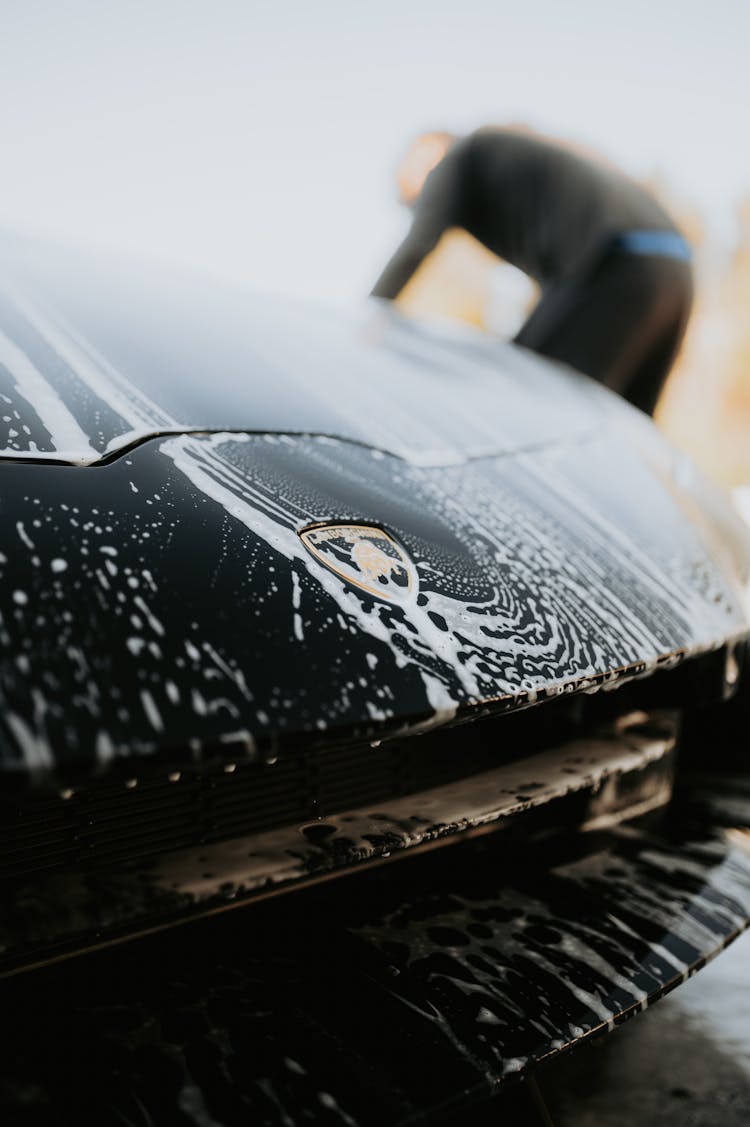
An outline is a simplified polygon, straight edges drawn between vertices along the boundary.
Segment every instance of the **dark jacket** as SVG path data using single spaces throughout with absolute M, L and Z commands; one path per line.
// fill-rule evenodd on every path
M 671 219 L 649 192 L 620 171 L 546 139 L 529 134 L 498 128 L 484 128 L 458 141 L 428 177 L 415 206 L 411 230 L 382 273 L 372 292 L 376 295 L 394 299 L 448 228 L 463 228 L 495 254 L 523 271 L 542 285 L 584 271 L 613 236 L 631 230 L 676 230 Z

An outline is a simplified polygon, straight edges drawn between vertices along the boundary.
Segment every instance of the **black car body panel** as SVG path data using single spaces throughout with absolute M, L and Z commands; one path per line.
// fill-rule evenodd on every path
M 247 755 L 266 737 L 385 734 L 407 723 L 449 719 L 474 708 L 506 708 L 637 674 L 731 642 L 747 631 L 748 538 L 726 503 L 630 408 L 582 377 L 479 335 L 435 333 L 377 305 L 349 319 L 156 283 L 149 287 L 52 255 L 34 269 L 25 266 L 3 291 L 0 372 L 5 381 L 2 576 L 9 598 L 1 641 L 2 765 L 13 770 L 89 770 L 128 756 L 200 756 L 202 747 L 231 743 L 230 758 Z M 329 523 L 385 533 L 414 582 L 392 601 L 324 566 L 299 533 Z
M 47 1017 L 32 1060 L 3 1054 L 0 1107 L 84 1122 L 77 1093 L 89 1093 L 90 1122 L 156 1122 L 165 1098 L 175 1123 L 293 1122 L 406 1123 L 491 1092 L 531 1064 L 640 1009 L 727 944 L 750 919 L 750 869 L 745 831 L 717 829 L 716 806 L 697 815 L 690 799 L 657 827 L 649 821 L 673 792 L 676 727 L 653 710 L 721 699 L 737 687 L 749 625 L 750 541 L 727 501 L 637 412 L 582 376 L 476 334 L 419 326 L 377 302 L 340 317 L 89 264 L 82 258 L 15 247 L 0 294 L 0 561 L 0 875 L 2 1000 L 21 1044 L 30 1036 L 26 990 L 39 990 Z M 43 964 L 295 887 L 296 895 L 71 965 L 69 985 Z M 362 868 L 405 854 L 412 859 L 375 873 Z M 303 888 L 335 874 L 338 888 Z M 81 1083 L 81 1061 L 101 1081 Z
M 572 441 L 599 428 L 602 409 L 593 386 L 561 368 L 555 380 L 533 356 L 476 333 L 423 328 L 379 302 L 361 303 L 346 314 L 188 282 L 179 278 L 115 269 L 81 257 L 25 248 L 19 259 L 11 251 L 2 258 L 6 282 L 0 294 L 0 361 L 7 406 L 0 443 L 8 455 L 90 463 L 124 449 L 134 441 L 163 432 L 242 431 L 330 435 L 394 454 L 416 464 L 430 465 Z
M 252 754 L 253 740 L 325 731 L 380 735 L 411 721 L 452 718 L 458 710 L 517 705 L 626 677 L 723 645 L 746 630 L 739 594 L 743 573 L 719 567 L 699 528 L 684 519 L 669 488 L 625 450 L 619 452 L 618 476 L 609 479 L 615 455 L 612 438 L 556 451 L 426 470 L 330 438 L 217 436 L 154 439 L 105 467 L 86 469 L 22 464 L 1 465 L 4 519 L 2 576 L 10 599 L 2 636 L 3 766 L 11 769 L 96 767 L 122 756 L 200 754 L 201 745 L 228 743 L 229 758 Z M 308 553 L 297 530 L 341 519 L 387 528 L 413 559 L 418 589 L 408 602 L 386 604 L 331 572 Z
M 664 824 L 627 826 L 583 842 L 580 834 L 540 851 L 494 838 L 383 870 L 158 937 L 4 983 L 4 1019 L 13 1036 L 0 1061 L 0 1089 L 6 1121 L 47 1126 L 96 1122 L 97 1127 L 172 1123 L 196 1127 L 314 1123 L 361 1125 L 443 1123 L 442 1114 L 471 1115 L 473 1105 L 500 1092 L 526 1070 L 638 1013 L 720 951 L 750 919 L 750 807 L 747 777 L 742 788 L 702 777 L 695 792 L 688 788 Z M 732 805 L 730 828 L 722 828 L 715 811 L 725 795 Z

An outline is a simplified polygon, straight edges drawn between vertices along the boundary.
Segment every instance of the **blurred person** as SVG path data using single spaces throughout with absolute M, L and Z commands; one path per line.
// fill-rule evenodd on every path
M 425 133 L 412 144 L 397 174 L 400 200 L 414 209 L 410 231 L 385 268 L 371 293 L 394 300 L 448 229 L 463 228 L 495 255 L 521 270 L 539 286 L 539 300 L 515 338 L 518 343 L 570 365 L 605 384 L 651 415 L 683 337 L 691 308 L 693 288 L 689 246 L 665 210 L 648 191 L 612 165 L 584 150 L 552 141 L 523 128 L 485 127 L 462 138 L 445 132 Z

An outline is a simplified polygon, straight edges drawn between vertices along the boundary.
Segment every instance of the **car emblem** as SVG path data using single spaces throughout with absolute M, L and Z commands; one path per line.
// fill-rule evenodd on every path
M 303 529 L 299 534 L 304 545 L 317 561 L 348 582 L 385 601 L 405 601 L 412 597 L 417 585 L 416 570 L 404 550 L 386 531 L 374 526 L 331 523 Z

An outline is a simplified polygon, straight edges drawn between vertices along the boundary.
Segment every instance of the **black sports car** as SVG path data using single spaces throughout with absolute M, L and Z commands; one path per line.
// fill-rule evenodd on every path
M 441 1123 L 552 1055 L 644 1008 L 728 943 L 750 920 L 750 785 L 735 777 L 731 799 L 699 776 L 717 765 L 719 721 L 743 675 L 750 592 L 750 542 L 726 500 L 637 412 L 586 378 L 480 334 L 420 326 L 376 301 L 347 316 L 280 304 L 8 242 L 0 301 L 0 570 L 1 967 L 5 1029 L 14 1032 L 0 1062 L 0 1104 L 6 1124 Z

